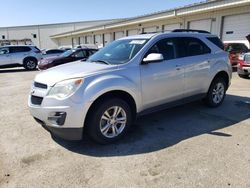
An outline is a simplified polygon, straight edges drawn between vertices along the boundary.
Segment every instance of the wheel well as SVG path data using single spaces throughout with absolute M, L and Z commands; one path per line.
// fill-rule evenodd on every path
M 222 72 L 217 73 L 214 78 L 213 81 L 214 79 L 220 77 L 218 78 L 223 78 L 225 80 L 227 89 L 228 89 L 229 85 L 229 77 L 227 73 L 224 71 L 220 71 Z
M 34 57 L 30 56 L 29 57 L 25 57 L 23 61 L 24 64 L 26 60 L 31 59 L 35 60 L 37 64 L 38 60 Z
M 88 111 L 86 116 L 84 124 L 87 120 L 93 109 L 94 109 L 95 105 L 99 104 L 101 101 L 112 98 L 118 98 L 122 99 L 128 103 L 131 108 L 133 117 L 134 120 L 136 117 L 136 104 L 134 98 L 128 93 L 124 91 L 118 90 L 114 90 L 116 91 L 111 91 L 104 94 L 100 96 L 93 102 Z

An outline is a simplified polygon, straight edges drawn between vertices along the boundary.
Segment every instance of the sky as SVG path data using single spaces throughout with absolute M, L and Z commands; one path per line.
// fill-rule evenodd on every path
M 138 16 L 158 11 L 165 10 L 202 1 L 203 0 L 122 0 L 55 0 L 9 0 L 2 2 L 1 6 L 0 17 L 0 27 L 12 26 L 44 24 L 55 23 L 72 22 L 77 21 L 98 20 L 103 19 L 124 18 Z

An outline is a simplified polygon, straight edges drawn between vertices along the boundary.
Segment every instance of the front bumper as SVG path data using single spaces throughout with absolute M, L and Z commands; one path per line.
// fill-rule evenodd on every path
M 52 98 L 44 97 L 42 102 L 39 106 L 32 103 L 31 96 L 29 96 L 28 104 L 31 115 L 36 119 L 36 121 L 40 123 L 43 127 L 54 135 L 62 138 L 68 140 L 82 140 L 82 135 L 85 118 L 87 110 L 85 110 L 89 108 L 90 104 L 82 102 L 75 102 L 69 98 L 65 100 L 59 100 Z
M 250 66 L 238 66 L 237 69 L 238 74 L 243 75 L 250 75 Z
M 83 132 L 83 128 L 63 128 L 47 126 L 42 120 L 35 118 L 34 118 L 38 123 L 42 125 L 42 127 L 51 133 L 51 134 L 66 140 L 81 140 L 82 138 Z

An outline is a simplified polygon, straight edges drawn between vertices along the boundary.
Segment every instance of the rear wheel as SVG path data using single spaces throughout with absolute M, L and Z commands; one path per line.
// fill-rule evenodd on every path
M 206 97 L 205 100 L 206 104 L 210 107 L 217 107 L 221 105 L 224 100 L 226 91 L 226 83 L 224 79 L 219 77 L 214 79 L 210 87 Z
M 24 60 L 24 68 L 27 70 L 35 70 L 37 66 L 37 60 L 34 58 L 28 58 Z
M 87 130 L 91 138 L 95 141 L 102 144 L 107 144 L 115 141 L 119 139 L 126 134 L 126 133 L 130 126 L 132 122 L 132 116 L 131 109 L 127 102 L 121 99 L 117 98 L 113 99 L 111 99 L 106 101 L 102 101 L 95 104 L 95 105 L 91 110 L 90 114 L 88 116 L 86 124 L 87 128 Z

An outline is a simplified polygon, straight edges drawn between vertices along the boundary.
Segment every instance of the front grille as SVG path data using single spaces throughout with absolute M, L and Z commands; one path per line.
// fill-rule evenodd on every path
M 47 89 L 47 85 L 45 84 L 43 84 L 38 82 L 34 82 L 34 86 L 38 88 Z
M 41 105 L 41 104 L 43 100 L 43 98 L 42 97 L 32 96 L 31 97 L 31 103 L 35 105 Z

